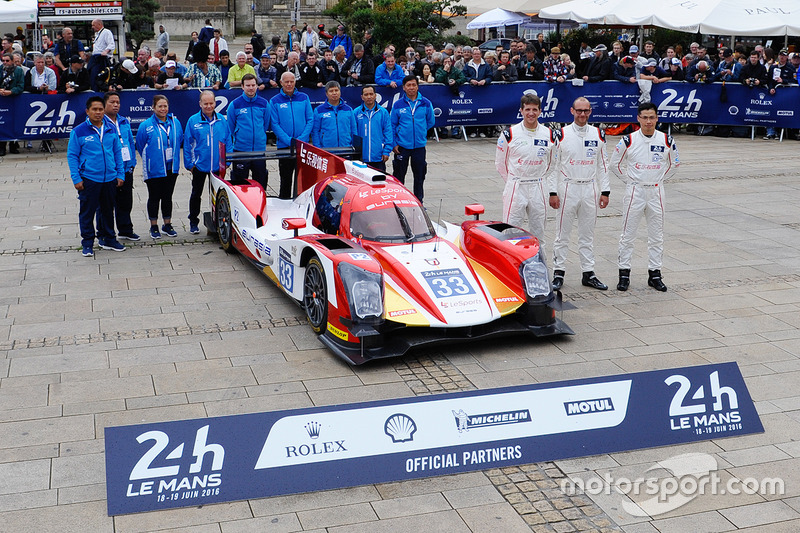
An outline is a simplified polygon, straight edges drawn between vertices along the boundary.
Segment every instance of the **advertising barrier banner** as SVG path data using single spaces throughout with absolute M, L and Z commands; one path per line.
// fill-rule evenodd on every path
M 426 477 L 763 432 L 762 425 L 736 362 L 559 382 L 345 405 L 105 428 L 106 475 L 108 514 L 113 515 L 322 490 Z
M 461 86 L 457 95 L 442 84 L 423 85 L 419 91 L 433 103 L 437 127 L 512 124 L 520 122 L 519 103 L 522 94 L 533 92 L 542 98 L 541 122 L 572 122 L 570 107 L 575 98 L 583 95 L 593 104 L 592 123 L 610 123 L 635 122 L 639 95 L 638 86 L 616 82 L 588 83 L 582 86 L 541 82 L 518 82 L 509 84 L 497 83 L 483 87 Z M 654 85 L 651 93 L 652 101 L 659 106 L 659 121 L 671 123 L 696 123 L 722 125 L 797 127 L 796 116 L 800 116 L 800 100 L 797 86 L 779 88 L 774 96 L 766 90 L 748 88 L 737 83 L 727 84 L 723 98 L 723 84 L 696 84 L 677 82 Z M 85 102 L 94 93 L 87 92 L 76 95 L 44 95 L 24 94 L 0 99 L 0 140 L 66 138 L 78 121 L 85 120 Z M 171 91 L 133 90 L 121 92 L 121 114 L 130 118 L 135 128 L 152 114 L 151 105 L 154 94 L 165 94 L 169 99 L 171 112 L 184 124 L 191 115 L 199 111 L 197 90 Z M 378 103 L 389 110 L 403 92 L 387 87 L 377 87 Z M 217 110 L 224 113 L 229 103 L 243 93 L 238 90 L 216 90 Z M 353 108 L 361 104 L 360 87 L 344 87 L 341 95 Z M 303 89 L 309 95 L 314 108 L 325 101 L 324 89 Z M 268 99 L 277 94 L 277 88 L 263 91 L 259 94 Z

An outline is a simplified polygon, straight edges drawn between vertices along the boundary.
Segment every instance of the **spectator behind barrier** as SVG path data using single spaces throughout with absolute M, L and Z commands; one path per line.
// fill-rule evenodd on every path
M 61 77 L 58 92 L 68 94 L 89 90 L 89 76 L 88 72 L 84 67 L 84 61 L 79 55 L 75 55 L 69 60 L 70 68 L 63 73 Z
M 513 64 L 510 63 L 510 56 L 508 51 L 504 50 L 499 54 L 499 61 L 497 65 L 493 70 L 493 80 L 499 82 L 514 82 L 518 80 L 518 76 L 517 71 Z
M 34 67 L 26 73 L 24 81 L 24 88 L 25 92 L 45 94 L 50 93 L 55 93 L 57 88 L 57 84 L 55 72 L 51 69 L 46 67 L 44 57 L 41 53 L 34 54 Z
M 342 80 L 345 80 L 347 86 L 360 86 L 375 83 L 375 67 L 373 62 L 370 57 L 366 54 L 364 47 L 360 44 L 355 44 L 353 50 L 353 55 L 344 63 L 343 67 L 340 71 Z

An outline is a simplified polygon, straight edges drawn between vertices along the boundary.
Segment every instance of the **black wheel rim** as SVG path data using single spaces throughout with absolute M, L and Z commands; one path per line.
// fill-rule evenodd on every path
M 231 235 L 230 206 L 226 195 L 222 194 L 218 202 L 217 221 L 219 238 L 222 243 L 226 244 L 230 243 Z
M 327 308 L 327 300 L 325 286 L 325 281 L 322 272 L 317 266 L 312 264 L 307 269 L 304 282 L 304 304 L 307 315 L 313 326 L 318 328 L 322 326 Z

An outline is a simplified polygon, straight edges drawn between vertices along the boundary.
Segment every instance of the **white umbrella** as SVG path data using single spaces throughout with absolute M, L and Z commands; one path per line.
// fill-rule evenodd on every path
M 609 0 L 601 3 L 596 0 L 574 0 L 540 9 L 540 18 L 557 19 L 570 19 L 581 23 L 632 26 L 652 25 L 686 32 L 746 36 L 787 35 L 800 35 L 800 3 L 796 0 L 763 0 L 756 2 L 749 0 L 707 0 L 691 2 L 650 2 L 639 0 Z
M 510 11 L 500 8 L 496 8 L 480 15 L 467 24 L 467 29 L 476 29 L 519 25 L 530 21 L 532 18 L 524 13 Z
M 38 6 L 36 0 L 16 0 L 12 1 L 6 1 L 0 2 L 0 22 L 7 23 L 14 23 L 35 22 L 38 14 Z

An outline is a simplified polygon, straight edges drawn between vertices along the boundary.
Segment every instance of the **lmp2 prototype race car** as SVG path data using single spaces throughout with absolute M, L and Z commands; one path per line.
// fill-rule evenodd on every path
M 561 307 L 560 294 L 553 293 L 537 239 L 527 231 L 504 223 L 478 220 L 484 208 L 478 204 L 466 206 L 466 214 L 475 217 L 458 225 L 433 223 L 417 198 L 397 180 L 357 161 L 349 161 L 308 144 L 297 142 L 297 195 L 293 201 L 269 197 L 256 181 L 234 185 L 224 179 L 224 162 L 218 175 L 210 176 L 211 213 L 206 213 L 205 223 L 210 232 L 217 233 L 223 250 L 241 253 L 305 310 L 310 325 L 329 349 L 352 364 L 361 364 L 371 359 L 398 356 L 418 346 L 524 333 L 540 336 L 574 333 L 555 314 Z

